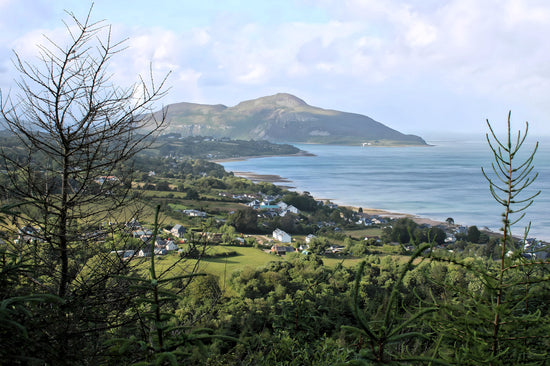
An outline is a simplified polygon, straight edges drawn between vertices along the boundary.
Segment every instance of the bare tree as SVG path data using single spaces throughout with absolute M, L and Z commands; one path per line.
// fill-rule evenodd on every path
M 156 85 L 152 75 L 127 88 L 120 88 L 113 84 L 108 68 L 111 58 L 125 49 L 125 41 L 112 41 L 111 27 L 101 22 L 92 22 L 91 9 L 84 21 L 79 21 L 74 14 L 68 13 L 71 23 L 65 23 L 69 38 L 68 45 L 63 45 L 45 36 L 45 44 L 39 46 L 40 56 L 36 64 L 25 62 L 16 52 L 14 63 L 20 74 L 17 93 L 0 94 L 1 103 L 0 111 L 4 126 L 17 138 L 17 146 L 0 151 L 0 168 L 6 172 L 1 192 L 7 202 L 22 202 L 12 221 L 20 228 L 20 239 L 15 249 L 34 254 L 35 273 L 29 276 L 29 284 L 39 291 L 55 294 L 74 306 L 60 314 L 69 319 L 64 334 L 65 340 L 70 337 L 70 317 L 75 316 L 74 307 L 89 305 L 92 300 L 86 296 L 93 294 L 100 303 L 98 288 L 106 288 L 113 275 L 128 267 L 128 261 L 122 261 L 100 245 L 106 235 L 105 224 L 133 217 L 141 208 L 131 191 L 132 158 L 152 143 L 154 136 L 164 127 L 165 115 L 155 118 L 152 112 L 155 105 L 166 93 L 166 76 Z M 127 297 L 122 287 L 115 295 L 103 293 L 103 301 L 114 301 L 112 296 Z M 103 317 L 100 327 L 108 327 L 106 314 L 94 314 L 98 319 Z M 61 341 L 60 354 L 69 346 Z M 87 317 L 88 328 L 92 322 Z M 82 327 L 78 332 L 87 333 Z

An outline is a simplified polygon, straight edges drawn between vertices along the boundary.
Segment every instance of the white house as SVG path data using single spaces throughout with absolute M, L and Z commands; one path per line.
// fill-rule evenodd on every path
M 250 207 L 254 209 L 259 209 L 261 202 L 255 199 L 256 200 L 251 201 L 248 203 L 246 204 Z
M 280 211 L 280 216 L 283 217 L 288 213 L 298 214 L 299 210 L 295 207 L 291 205 L 289 206 L 288 206 L 283 210 Z
M 289 205 L 286 209 L 287 211 L 292 213 L 294 214 L 298 214 L 299 212 L 299 211 L 295 206 L 291 205 Z
M 287 233 L 280 229 L 275 229 L 273 232 L 273 238 L 283 243 L 290 243 L 291 241 L 291 236 Z
M 179 238 L 183 237 L 183 234 L 184 236 L 186 230 L 185 229 L 182 225 L 178 224 L 176 224 L 170 231 L 172 234 L 173 235 Z
M 134 250 L 119 250 L 117 251 L 111 251 L 110 254 L 115 254 L 121 259 L 129 259 L 133 257 L 136 254 Z
M 207 216 L 206 212 L 204 212 L 194 209 L 188 209 L 190 210 L 186 210 L 182 211 L 188 216 L 193 217 L 205 217 Z
M 178 250 L 179 248 L 172 240 L 166 242 L 165 249 L 168 251 Z

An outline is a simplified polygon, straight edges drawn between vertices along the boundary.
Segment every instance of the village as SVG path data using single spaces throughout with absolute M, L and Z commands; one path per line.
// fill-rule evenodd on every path
M 183 256 L 189 249 L 189 240 L 201 240 L 210 245 L 256 246 L 264 252 L 279 256 L 284 256 L 289 253 L 299 253 L 305 255 L 312 253 L 331 256 L 352 255 L 356 252 L 363 252 L 352 248 L 349 241 L 345 244 L 341 239 L 346 229 L 351 227 L 359 232 L 363 229 L 371 229 L 373 233 L 357 238 L 355 245 L 391 246 L 403 248 L 404 253 L 414 251 L 412 238 L 407 242 L 392 241 L 387 233 L 392 231 L 392 225 L 399 220 L 411 219 L 398 215 L 396 217 L 365 213 L 360 210 L 349 210 L 329 201 L 315 200 L 316 205 L 332 212 L 331 217 L 340 217 L 341 221 L 326 220 L 316 222 L 314 228 L 321 232 L 302 233 L 295 235 L 276 226 L 270 233 L 235 233 L 229 236 L 211 226 L 207 232 L 186 226 L 180 222 L 160 227 L 152 246 L 153 230 L 152 224 L 143 224 L 134 219 L 122 224 L 109 223 L 109 230 L 100 229 L 82 235 L 82 240 L 103 242 L 107 239 L 108 233 L 120 227 L 125 234 L 135 240 L 123 249 L 110 251 L 124 260 L 154 256 L 163 256 L 175 253 Z M 258 220 L 271 220 L 278 218 L 290 217 L 294 220 L 303 220 L 311 214 L 301 211 L 295 205 L 284 203 L 282 194 L 272 195 L 261 193 L 234 194 L 224 191 L 217 194 L 221 197 L 239 202 L 242 207 L 253 211 Z M 434 248 L 451 252 L 464 250 L 463 240 L 468 237 L 469 227 L 461 225 L 455 225 L 451 218 L 444 222 L 431 222 L 432 225 L 419 220 L 418 228 L 422 230 L 438 230 L 444 240 L 434 241 Z M 547 243 L 533 238 L 528 238 L 520 241 L 526 258 L 546 259 L 549 254 L 550 248 Z M 195 208 L 174 210 L 186 217 L 204 222 L 210 218 L 216 222 L 218 228 L 225 226 L 235 211 L 228 212 L 227 218 L 221 219 Z M 13 241 L 17 244 L 39 242 L 44 241 L 41 227 L 23 226 L 18 231 L 18 237 Z M 99 177 L 104 182 L 116 181 L 117 177 Z M 494 234 L 486 231 L 479 234 L 487 236 L 483 241 L 489 242 L 487 233 Z M 507 255 L 513 255 L 512 250 Z

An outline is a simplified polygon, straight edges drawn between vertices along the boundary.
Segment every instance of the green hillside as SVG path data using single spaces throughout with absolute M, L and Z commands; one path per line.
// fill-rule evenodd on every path
M 187 136 L 200 135 L 204 136 L 227 137 L 234 139 L 260 139 L 279 142 L 342 144 L 354 144 L 369 143 L 373 145 L 426 145 L 425 141 L 419 136 L 403 134 L 383 124 L 363 115 L 313 107 L 293 95 L 282 93 L 242 102 L 232 108 L 221 105 L 207 105 L 188 103 L 180 103 L 167 106 L 165 110 L 169 124 L 167 132 L 175 132 Z

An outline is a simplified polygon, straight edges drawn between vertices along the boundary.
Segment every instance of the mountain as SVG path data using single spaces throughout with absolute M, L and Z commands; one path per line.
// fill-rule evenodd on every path
M 373 145 L 426 145 L 425 141 L 419 136 L 403 134 L 363 115 L 319 108 L 311 106 L 296 96 L 283 93 L 242 102 L 233 107 L 187 103 L 180 103 L 169 105 L 164 110 L 168 122 L 167 133 L 180 133 L 184 136 L 197 135 L 219 137 L 228 137 L 234 139 L 257 140 L 261 139 L 278 142 L 341 144 L 354 144 L 369 143 Z

